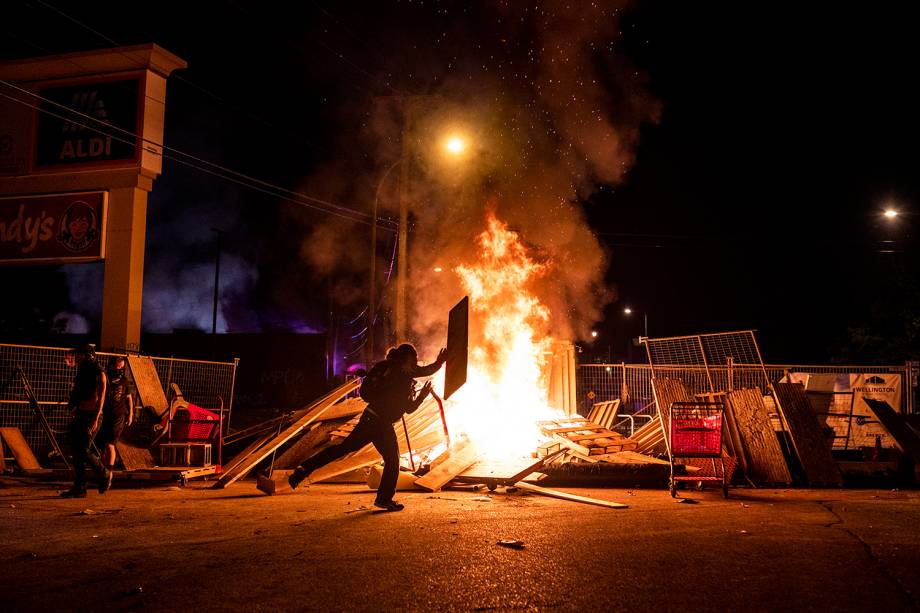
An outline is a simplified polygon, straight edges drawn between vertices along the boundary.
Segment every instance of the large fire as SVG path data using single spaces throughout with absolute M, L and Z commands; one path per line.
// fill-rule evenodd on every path
M 557 418 L 559 412 L 549 407 L 544 367 L 553 341 L 544 333 L 550 312 L 531 291 L 532 282 L 545 272 L 545 265 L 533 260 L 517 234 L 493 216 L 489 216 L 486 230 L 478 236 L 479 256 L 475 263 L 454 268 L 470 297 L 471 311 L 471 341 L 467 383 L 452 396 L 446 407 L 451 434 L 465 433 L 477 446 L 483 456 L 494 459 L 505 459 L 531 455 L 543 437 L 537 425 L 537 420 Z

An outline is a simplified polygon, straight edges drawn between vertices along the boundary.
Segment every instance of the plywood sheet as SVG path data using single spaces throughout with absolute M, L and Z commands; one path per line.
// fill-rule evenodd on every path
M 133 355 L 129 354 L 127 360 L 136 389 L 142 406 L 147 407 L 152 407 L 158 416 L 162 417 L 168 409 L 168 403 L 152 358 L 148 356 Z
M 791 483 L 791 476 L 773 427 L 760 390 L 755 388 L 732 391 L 727 394 L 727 407 L 731 414 L 736 432 L 740 440 L 740 449 L 735 449 L 736 453 L 745 454 L 743 466 L 748 477 L 755 483 L 761 484 L 770 483 Z
M 798 383 L 775 383 L 774 388 L 777 407 L 788 430 L 792 443 L 808 482 L 813 485 L 842 485 L 842 477 L 831 453 L 830 445 L 825 437 L 817 417 L 812 409 L 802 384 Z

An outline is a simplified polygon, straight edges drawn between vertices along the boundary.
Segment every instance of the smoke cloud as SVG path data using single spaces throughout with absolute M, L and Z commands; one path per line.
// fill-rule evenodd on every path
M 415 340 L 432 348 L 444 343 L 447 310 L 464 294 L 452 270 L 476 257 L 476 237 L 484 228 L 490 211 L 520 235 L 546 270 L 533 289 L 552 314 L 546 332 L 559 339 L 583 338 L 614 296 L 603 280 L 611 259 L 588 225 L 581 203 L 601 185 L 622 183 L 633 162 L 642 124 L 657 122 L 661 106 L 648 91 L 644 76 L 616 50 L 625 3 L 575 3 L 546 0 L 526 4 L 500 2 L 471 9 L 455 7 L 434 32 L 422 29 L 420 36 L 391 47 L 380 70 L 394 90 L 424 95 L 376 97 L 365 106 L 343 109 L 356 137 L 342 140 L 340 160 L 305 182 L 305 191 L 327 193 L 334 200 L 371 204 L 376 193 L 381 212 L 396 215 L 401 168 L 391 168 L 407 153 L 410 161 L 405 183 L 412 219 L 410 238 L 410 322 Z M 359 303 L 367 301 L 367 232 L 356 232 L 354 223 L 333 219 L 308 236 L 302 253 L 318 275 L 351 273 L 359 284 L 339 297 Z M 472 146 L 460 159 L 446 160 L 441 148 L 446 134 L 461 133 Z M 411 23 L 425 7 L 404 7 L 399 18 Z M 389 250 L 379 245 L 377 271 L 387 269 Z

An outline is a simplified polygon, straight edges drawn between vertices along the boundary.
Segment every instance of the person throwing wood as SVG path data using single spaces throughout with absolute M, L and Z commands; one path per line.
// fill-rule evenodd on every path
M 77 366 L 68 406 L 73 412 L 68 438 L 71 445 L 74 473 L 74 482 L 71 489 L 61 493 L 61 497 L 80 498 L 86 497 L 86 463 L 90 464 L 97 476 L 99 493 L 104 494 L 111 485 L 112 473 L 104 467 L 100 459 L 92 449 L 92 442 L 99 425 L 106 394 L 106 376 L 96 359 L 95 348 L 92 343 L 66 353 L 65 360 L 68 364 Z
M 402 344 L 388 352 L 385 360 L 374 365 L 361 384 L 360 396 L 369 403 L 355 428 L 340 444 L 329 447 L 302 463 L 288 478 L 289 485 L 294 489 L 317 469 L 365 446 L 371 442 L 384 459 L 384 468 L 374 505 L 386 511 L 398 511 L 404 509 L 403 505 L 393 500 L 396 489 L 399 467 L 399 447 L 393 424 L 405 414 L 414 412 L 431 392 L 431 382 L 426 382 L 416 395 L 414 378 L 432 376 L 446 362 L 446 349 L 441 349 L 434 363 L 423 366 L 418 365 L 417 350 L 410 344 Z

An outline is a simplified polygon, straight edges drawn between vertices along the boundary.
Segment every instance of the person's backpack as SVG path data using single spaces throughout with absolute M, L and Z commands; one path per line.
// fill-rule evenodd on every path
M 392 365 L 385 360 L 374 365 L 364 378 L 360 387 L 359 392 L 360 397 L 370 404 L 379 404 L 392 401 L 395 397 L 395 393 L 393 377 L 389 376 Z

